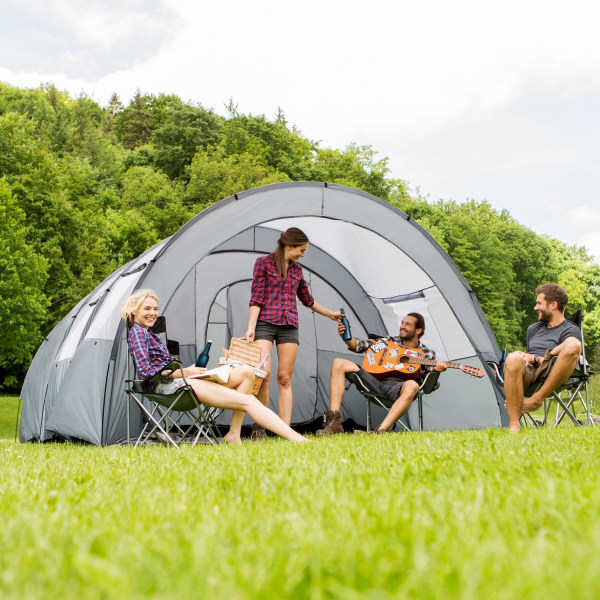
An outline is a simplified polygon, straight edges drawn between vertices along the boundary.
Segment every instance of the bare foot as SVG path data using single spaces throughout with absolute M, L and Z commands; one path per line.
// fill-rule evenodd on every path
M 519 433 L 520 429 L 520 425 L 518 424 L 515 426 L 511 426 L 509 427 L 509 431 L 510 433 L 515 434 Z
M 236 436 L 230 432 L 224 436 L 223 441 L 228 444 L 231 444 L 242 445 L 242 442 L 240 436 Z
M 538 395 L 539 394 L 535 394 L 530 397 L 524 399 L 522 405 L 521 410 L 521 414 L 531 412 L 540 408 L 543 404 L 544 398 Z

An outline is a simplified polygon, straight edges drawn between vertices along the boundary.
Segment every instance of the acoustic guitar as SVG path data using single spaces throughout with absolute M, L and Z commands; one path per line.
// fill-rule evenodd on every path
M 387 373 L 397 372 L 402 379 L 418 379 L 420 375 L 421 365 L 436 366 L 436 360 L 424 358 L 424 352 L 417 348 L 406 349 L 388 340 L 381 339 L 370 346 L 363 359 L 363 369 L 371 374 L 380 375 Z M 447 368 L 459 369 L 466 374 L 480 378 L 484 376 L 484 370 L 467 365 L 442 361 Z

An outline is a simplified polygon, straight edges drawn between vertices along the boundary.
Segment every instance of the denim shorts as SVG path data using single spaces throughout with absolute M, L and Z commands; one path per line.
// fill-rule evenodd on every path
M 298 328 L 288 325 L 279 326 L 260 320 L 256 323 L 255 334 L 255 340 L 267 340 L 278 344 L 289 343 L 294 343 L 299 344 L 299 337 Z
M 155 384 L 154 389 L 154 393 L 165 395 L 171 395 L 184 384 L 183 378 L 178 378 L 172 379 L 164 377 L 160 383 Z

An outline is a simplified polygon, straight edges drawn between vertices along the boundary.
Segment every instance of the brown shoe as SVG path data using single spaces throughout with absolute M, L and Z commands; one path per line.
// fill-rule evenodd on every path
M 366 430 L 355 429 L 353 433 L 361 435 L 364 434 L 382 434 L 387 433 L 387 430 L 382 430 L 376 429 L 365 431 Z
M 252 427 L 251 440 L 254 441 L 260 441 L 266 439 L 266 433 L 264 427 L 261 426 L 256 423 L 253 423 Z
M 324 427 L 316 431 L 316 435 L 318 436 L 336 434 L 345 432 L 341 422 L 341 416 L 339 411 L 327 410 L 324 415 Z

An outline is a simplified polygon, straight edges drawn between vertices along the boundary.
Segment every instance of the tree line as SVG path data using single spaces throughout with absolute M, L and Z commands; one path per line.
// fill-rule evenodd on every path
M 202 209 L 236 192 L 272 182 L 310 180 L 343 184 L 363 190 L 396 205 L 425 227 L 451 257 L 474 290 L 501 347 L 523 347 L 525 326 L 534 320 L 534 289 L 540 282 L 557 281 L 569 291 L 572 306 L 584 307 L 587 348 L 593 359 L 598 361 L 600 336 L 600 268 L 584 250 L 538 234 L 515 221 L 508 212 L 495 210 L 486 202 L 433 202 L 411 194 L 405 182 L 391 177 L 386 158 L 379 158 L 371 146 L 350 145 L 342 150 L 321 147 L 288 123 L 281 109 L 272 120 L 263 115 L 240 114 L 232 100 L 227 106 L 227 116 L 168 94 L 153 95 L 137 92 L 126 107 L 115 93 L 105 107 L 83 94 L 75 98 L 51 85 L 22 89 L 0 83 L 0 378 L 0 388 L 19 388 L 33 354 L 43 339 L 75 303 L 118 267 L 174 232 Z

